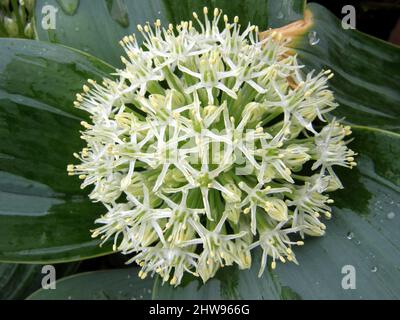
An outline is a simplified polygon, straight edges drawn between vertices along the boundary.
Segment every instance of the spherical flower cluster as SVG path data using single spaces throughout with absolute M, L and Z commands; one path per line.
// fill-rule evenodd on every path
M 103 243 L 113 238 L 115 251 L 134 255 L 132 259 L 141 266 L 140 277 L 156 274 L 173 285 L 178 285 L 186 271 L 206 281 L 213 277 L 219 268 L 236 264 L 242 269 L 249 268 L 252 262 L 251 250 L 257 247 L 262 249 L 261 276 L 269 258 L 274 269 L 277 261 L 296 261 L 292 245 L 303 245 L 304 236 L 323 236 L 326 228 L 321 218 L 331 218 L 331 201 L 326 193 L 343 187 L 333 170 L 334 166 L 354 167 L 354 153 L 347 146 L 345 139 L 352 131 L 326 115 L 336 107 L 332 92 L 327 89 L 327 81 L 333 74 L 329 71 L 305 73 L 287 47 L 288 40 L 273 31 L 261 38 L 257 27 L 250 25 L 242 31 L 237 16 L 232 22 L 218 9 L 214 10 L 212 20 L 208 16 L 208 10 L 204 7 L 204 21 L 193 13 L 194 20 L 163 28 L 159 22 L 137 27 L 145 40 L 141 47 L 133 34 L 120 41 L 128 57 L 122 58 L 125 68 L 116 71 L 115 79 L 105 79 L 101 85 L 90 79 L 76 99 L 75 106 L 88 112 L 92 123 L 83 122 L 82 138 L 88 145 L 76 156 L 81 163 L 67 166 L 69 173 L 83 179 L 82 188 L 93 186 L 90 199 L 104 204 L 108 212 L 95 221 L 102 226 L 93 231 L 93 237 L 101 236 Z

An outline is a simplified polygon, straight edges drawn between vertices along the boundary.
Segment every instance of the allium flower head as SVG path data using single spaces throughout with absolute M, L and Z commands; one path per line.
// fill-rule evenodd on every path
M 121 42 L 127 56 L 122 58 L 125 68 L 116 71 L 115 79 L 105 79 L 101 85 L 90 79 L 76 99 L 75 106 L 88 112 L 92 123 L 83 122 L 82 138 L 88 145 L 76 156 L 81 163 L 67 167 L 70 175 L 77 175 L 83 180 L 82 187 L 92 186 L 90 199 L 104 204 L 108 212 L 95 221 L 102 226 L 93 231 L 93 237 L 101 236 L 103 242 L 113 239 L 115 251 L 134 255 L 132 259 L 142 267 L 140 278 L 158 273 L 163 280 L 178 286 L 185 272 L 199 276 L 205 281 L 214 276 L 219 268 L 236 264 L 243 270 L 251 266 L 251 250 L 258 247 L 263 251 L 260 276 L 270 258 L 273 269 L 277 262 L 296 261 L 293 245 L 302 245 L 304 236 L 321 236 L 326 232 L 322 219 L 331 217 L 331 201 L 326 193 L 343 187 L 333 170 L 335 166 L 354 167 L 354 153 L 348 148 L 345 139 L 351 132 L 349 127 L 343 126 L 336 120 L 327 118 L 327 113 L 337 107 L 332 92 L 327 89 L 327 80 L 333 76 L 330 70 L 306 74 L 287 47 L 288 40 L 273 31 L 261 39 L 258 28 L 250 25 L 243 29 L 236 16 L 232 22 L 217 8 L 210 19 L 204 7 L 204 19 L 193 13 L 194 20 L 163 28 L 158 20 L 153 25 L 137 26 L 144 39 L 143 47 L 139 45 L 134 35 L 125 37 Z

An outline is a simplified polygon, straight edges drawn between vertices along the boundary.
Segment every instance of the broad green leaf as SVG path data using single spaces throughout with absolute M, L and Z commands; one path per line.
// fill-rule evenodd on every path
M 142 280 L 137 277 L 138 268 L 130 268 L 126 269 L 107 270 L 83 273 L 64 278 L 56 282 L 56 290 L 45 290 L 41 289 L 31 295 L 27 300 L 143 300 L 147 300 L 151 298 L 153 281 L 149 278 Z
M 311 3 L 308 8 L 313 20 L 304 33 L 295 38 L 294 47 L 298 53 L 301 61 L 308 70 L 331 69 L 335 75 L 330 81 L 330 87 L 334 91 L 336 99 L 341 105 L 334 113 L 339 117 L 346 117 L 347 122 L 384 129 L 391 131 L 400 132 L 400 47 L 388 43 L 351 29 L 346 30 L 342 28 L 340 21 L 324 7 Z
M 36 6 L 36 27 L 39 40 L 43 40 L 62 44 L 82 50 L 106 61 L 116 66 L 121 66 L 120 56 L 124 53 L 118 42 L 126 35 L 133 33 L 136 29 L 137 24 L 143 24 L 147 21 L 153 22 L 157 19 L 166 20 L 165 16 L 166 12 L 161 0 L 132 1 L 120 0 L 77 0 L 73 1 L 59 0 L 38 0 Z M 47 30 L 42 27 L 42 19 L 46 17 L 42 12 L 42 8 L 48 4 L 58 10 L 56 16 L 56 28 Z
M 0 264 L 0 300 L 19 300 L 24 299 L 29 295 L 41 287 L 41 282 L 45 274 L 42 274 L 42 265 L 14 264 Z M 60 264 L 56 266 L 56 275 L 60 277 L 68 275 L 76 271 L 79 263 L 70 263 L 66 264 Z
M 193 11 L 202 13 L 204 5 L 208 7 L 210 11 L 217 7 L 223 10 L 232 20 L 234 16 L 239 16 L 243 25 L 250 23 L 258 25 L 261 29 L 265 29 L 269 26 L 279 26 L 301 18 L 305 1 L 301 0 L 270 1 L 264 0 L 150 0 L 143 1 L 112 0 L 38 0 L 36 7 L 36 27 L 39 40 L 47 41 L 64 44 L 90 53 L 116 66 L 121 66 L 120 56 L 124 53 L 118 42 L 126 35 L 136 32 L 136 25 L 148 22 L 152 23 L 159 18 L 164 24 L 169 22 L 177 24 L 182 20 L 191 20 Z M 48 16 L 41 11 L 45 5 L 50 5 L 57 9 L 56 22 L 56 29 L 45 30 L 42 25 L 42 20 Z
M 343 179 L 345 189 L 332 195 L 336 201 L 332 220 L 327 223 L 327 235 L 321 238 L 307 238 L 303 247 L 294 249 L 300 266 L 292 264 L 278 264 L 276 271 L 267 270 L 261 279 L 257 277 L 259 262 L 255 257 L 251 270 L 243 271 L 232 268 L 221 271 L 216 278 L 202 286 L 197 280 L 190 281 L 184 286 L 176 288 L 156 282 L 154 293 L 154 298 L 163 299 L 285 299 L 400 299 L 400 293 L 400 209 L 400 165 L 398 161 L 392 161 L 400 156 L 400 135 L 380 130 L 361 127 L 354 127 L 355 140 L 351 147 L 360 152 L 358 168 L 351 171 L 342 170 L 338 173 Z M 347 265 L 354 266 L 356 273 L 356 290 L 343 290 L 342 281 L 347 273 L 343 274 L 341 269 Z
M 71 154 L 83 146 L 79 136 L 81 113 L 71 106 L 74 94 L 79 91 L 87 78 L 101 79 L 113 69 L 94 57 L 65 47 L 28 40 L 0 39 L 0 262 L 59 262 L 83 259 L 110 252 L 110 248 L 98 248 L 98 240 L 91 239 L 89 230 L 93 228 L 94 220 L 105 210 L 99 205 L 92 204 L 85 193 L 79 187 L 79 181 L 74 177 L 68 177 L 66 173 L 66 165 L 74 160 Z

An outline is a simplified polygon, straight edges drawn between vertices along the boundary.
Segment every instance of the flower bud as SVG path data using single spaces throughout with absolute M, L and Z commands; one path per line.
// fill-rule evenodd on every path
M 29 39 L 33 38 L 34 33 L 33 30 L 32 23 L 30 22 L 26 24 L 24 31 L 24 35 Z
M 35 4 L 35 0 L 24 0 L 25 7 L 30 15 L 32 15 L 32 14 L 34 10 Z
M 275 220 L 280 221 L 284 221 L 288 220 L 288 209 L 284 201 L 277 199 L 273 198 L 268 200 L 265 205 L 264 209 L 268 214 L 269 216 Z
M 10 37 L 17 37 L 19 33 L 19 31 L 17 23 L 14 19 L 8 17 L 4 17 L 4 26 L 7 32 Z

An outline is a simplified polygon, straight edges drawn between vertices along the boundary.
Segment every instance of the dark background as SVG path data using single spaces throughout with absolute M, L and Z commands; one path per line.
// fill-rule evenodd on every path
M 314 2 L 323 5 L 336 15 L 340 19 L 344 16 L 341 12 L 344 5 L 353 5 L 356 10 L 356 29 L 387 41 L 400 45 L 400 0 L 314 0 L 307 1 L 310 3 Z

